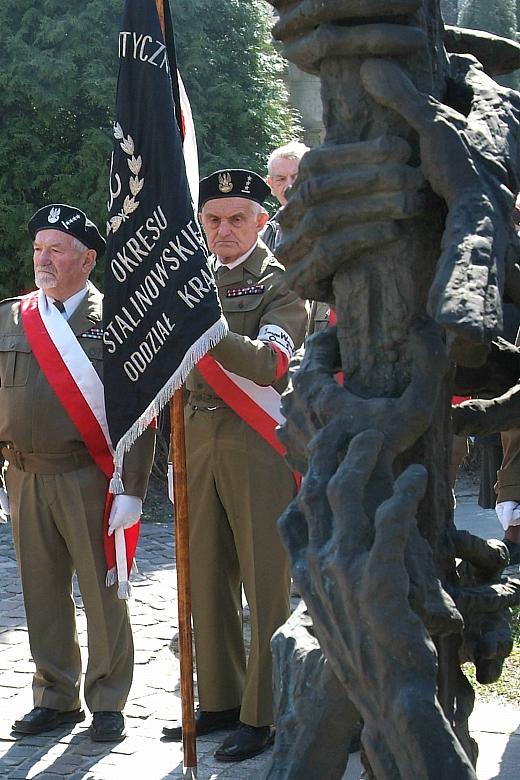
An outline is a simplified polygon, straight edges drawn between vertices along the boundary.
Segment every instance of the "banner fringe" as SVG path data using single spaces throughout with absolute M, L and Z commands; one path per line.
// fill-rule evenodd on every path
M 116 567 L 113 567 L 107 571 L 106 578 L 106 587 L 110 587 L 116 583 L 117 581 L 117 571 Z
M 114 459 L 116 472 L 118 469 L 118 464 L 122 464 L 124 453 L 128 451 L 132 445 L 159 413 L 163 407 L 170 399 L 174 392 L 182 386 L 187 376 L 201 358 L 223 338 L 227 335 L 229 328 L 224 315 L 203 334 L 199 338 L 186 353 L 180 365 L 144 412 L 118 442 Z

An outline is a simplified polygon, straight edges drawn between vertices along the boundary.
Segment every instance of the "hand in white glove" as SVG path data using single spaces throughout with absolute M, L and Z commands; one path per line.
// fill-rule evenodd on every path
M 3 487 L 0 487 L 0 523 L 6 523 L 10 514 L 9 500 L 8 495 L 6 491 Z
M 114 531 L 120 528 L 126 529 L 132 526 L 139 521 L 142 511 L 142 501 L 139 497 L 123 495 L 116 495 L 113 501 L 109 518 L 108 529 L 108 535 L 112 535 Z
M 495 510 L 502 527 L 506 530 L 511 526 L 520 525 L 520 503 L 515 501 L 504 501 L 496 504 Z

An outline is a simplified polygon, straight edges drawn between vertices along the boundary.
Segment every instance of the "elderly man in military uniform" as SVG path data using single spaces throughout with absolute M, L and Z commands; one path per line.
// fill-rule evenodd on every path
M 262 752 L 273 742 L 273 721 L 270 640 L 273 633 L 289 616 L 289 565 L 277 531 L 277 519 L 295 494 L 295 479 L 280 453 L 274 430 L 282 391 L 286 388 L 289 359 L 303 341 L 307 318 L 304 302 L 284 285 L 284 269 L 257 237 L 269 217 L 262 204 L 270 190 L 258 174 L 245 170 L 218 171 L 200 182 L 200 217 L 212 256 L 210 260 L 230 333 L 208 353 L 188 377 L 189 400 L 186 421 L 192 601 L 199 702 L 196 718 L 197 735 L 223 729 L 234 729 L 214 754 L 219 761 L 240 761 Z M 247 662 L 242 629 L 242 584 L 250 611 L 251 643 Z M 162 729 L 169 739 L 181 739 L 181 727 Z
M 124 478 L 126 493 L 115 497 L 111 510 L 104 513 L 109 481 L 96 460 L 104 449 L 110 459 L 108 439 L 96 444 L 104 411 L 102 377 L 102 294 L 87 280 L 106 244 L 95 226 L 80 209 L 63 204 L 53 204 L 40 209 L 30 220 L 35 279 L 39 291 L 0 303 L 0 440 L 7 465 L 6 480 L 16 551 L 20 572 L 32 656 L 36 669 L 33 680 L 34 709 L 13 724 L 14 732 L 32 735 L 86 719 L 80 704 L 81 659 L 76 629 L 71 577 L 76 572 L 87 618 L 89 655 L 84 684 L 84 698 L 94 717 L 89 731 L 94 741 L 118 741 L 124 737 L 124 718 L 122 711 L 129 692 L 133 671 L 133 642 L 126 601 L 119 599 L 115 585 L 108 587 L 104 548 L 118 528 L 129 528 L 139 520 L 153 455 L 154 431 L 146 431 L 125 459 Z

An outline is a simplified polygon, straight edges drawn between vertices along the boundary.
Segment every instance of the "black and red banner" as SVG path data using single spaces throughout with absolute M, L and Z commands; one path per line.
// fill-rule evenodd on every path
M 191 117 L 177 73 L 171 18 L 167 0 L 164 4 L 166 36 L 164 41 L 155 0 L 126 0 L 119 40 L 119 72 L 114 130 L 115 143 L 111 169 L 103 325 L 105 402 L 109 431 L 119 462 L 123 453 L 181 385 L 189 371 L 205 353 L 225 335 L 227 326 L 222 314 L 212 276 L 207 266 L 207 254 L 194 209 L 195 193 L 190 190 L 186 166 L 186 148 L 192 139 Z M 196 170 L 190 178 L 194 190 L 197 177 Z

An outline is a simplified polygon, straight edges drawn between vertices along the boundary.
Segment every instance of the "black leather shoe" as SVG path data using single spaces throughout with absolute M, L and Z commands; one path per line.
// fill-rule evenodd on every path
M 93 713 L 92 723 L 90 727 L 90 736 L 93 741 L 98 742 L 118 742 L 124 739 L 126 735 L 125 730 L 125 722 L 123 714 L 118 711 L 98 711 Z
M 508 539 L 502 539 L 503 543 L 505 544 L 509 551 L 510 559 L 509 565 L 516 565 L 520 564 L 520 543 L 513 542 Z
M 222 744 L 214 754 L 215 759 L 224 762 L 239 762 L 253 757 L 261 753 L 274 743 L 275 733 L 271 726 L 256 727 L 241 723 L 238 729 L 226 738 Z
M 33 735 L 52 730 L 63 724 L 75 724 L 81 722 L 85 719 L 85 712 L 81 709 L 77 709 L 69 711 L 62 711 L 45 707 L 36 707 L 20 719 L 15 721 L 12 727 L 12 731 L 18 733 Z
M 220 730 L 234 729 L 239 722 L 240 708 L 234 708 L 227 710 L 211 712 L 197 709 L 195 713 L 195 720 L 196 736 L 200 736 Z M 170 727 L 165 726 L 162 730 L 163 735 L 169 740 L 178 741 L 182 741 L 182 726 Z

